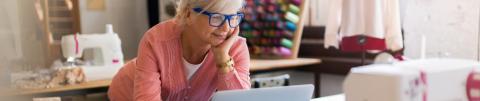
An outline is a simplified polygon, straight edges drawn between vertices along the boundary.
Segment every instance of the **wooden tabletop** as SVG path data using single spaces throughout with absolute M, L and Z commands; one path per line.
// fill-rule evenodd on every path
M 298 58 L 296 59 L 288 59 L 268 60 L 253 59 L 251 60 L 251 64 L 250 71 L 252 72 L 266 70 L 276 69 L 289 68 L 293 68 L 298 66 L 302 66 L 316 64 L 322 63 L 320 59 L 308 58 Z M 111 80 L 99 80 L 95 81 L 90 81 L 75 85 L 71 85 L 59 87 L 51 88 L 39 89 L 21 90 L 23 91 L 12 92 L 14 96 L 19 95 L 31 95 L 47 93 L 70 91 L 87 89 L 98 88 L 108 88 L 111 82 Z
M 296 59 L 283 59 L 271 60 L 253 59 L 251 60 L 251 64 L 250 71 L 252 72 L 266 70 L 276 69 L 287 68 L 291 68 L 295 67 L 309 65 L 322 63 L 320 59 L 312 58 L 298 58 Z

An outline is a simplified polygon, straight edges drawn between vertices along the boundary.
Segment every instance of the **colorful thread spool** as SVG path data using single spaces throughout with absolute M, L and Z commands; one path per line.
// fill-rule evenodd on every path
M 277 11 L 278 12 L 279 12 L 283 13 L 288 11 L 288 5 L 284 4 L 280 4 L 279 6 L 278 4 Z
M 265 3 L 265 1 L 263 0 L 254 0 L 256 5 L 264 5 Z
M 250 22 L 256 21 L 257 17 L 256 19 L 256 15 L 252 14 L 246 13 L 244 19 L 245 21 Z
M 261 36 L 259 37 L 263 38 L 268 37 L 267 31 L 265 30 L 260 30 L 258 31 L 262 34 L 260 34 Z
M 241 29 L 244 30 L 252 30 L 252 28 L 250 24 L 246 23 L 241 23 Z
M 275 30 L 275 37 L 282 37 L 283 33 L 283 31 L 279 30 Z
M 251 47 L 248 47 L 249 52 L 252 54 L 253 54 L 254 50 L 254 48 L 253 47 L 249 45 Z
M 253 27 L 253 28 L 258 29 L 263 29 L 263 23 L 258 21 L 256 22 L 254 22 Z
M 258 31 L 262 34 L 260 34 L 262 38 L 267 37 L 268 37 L 267 31 L 265 30 L 260 30 Z
M 256 46 L 253 46 L 253 54 L 261 54 L 262 52 L 262 48 L 258 46 L 254 45 Z
M 273 21 L 269 23 L 270 29 L 275 29 L 276 27 L 276 22 L 273 22 Z
M 256 42 L 260 42 L 254 39 L 257 39 L 261 37 L 261 33 L 260 33 L 256 30 L 252 30 L 251 34 L 252 32 L 252 40 L 255 40 Z
M 273 49 L 271 51 L 272 54 L 276 56 L 281 56 L 281 53 L 279 49 L 275 47 L 273 47 Z
M 298 6 L 301 5 L 301 0 L 291 0 L 290 2 Z
M 257 44 L 255 38 L 249 38 L 247 41 L 247 43 L 254 45 L 256 45 Z
M 252 31 L 243 31 L 242 34 L 243 37 L 248 38 L 253 38 L 253 36 Z
M 270 43 L 267 41 L 270 41 L 266 38 L 262 38 L 261 41 L 261 45 L 268 45 Z
M 253 54 L 262 57 L 262 56 L 271 57 L 272 55 L 277 56 L 283 56 L 281 57 L 291 56 L 292 52 L 290 48 L 294 47 L 291 39 L 294 35 L 293 34 L 297 28 L 297 24 L 300 20 L 300 17 L 298 15 L 300 12 L 299 5 L 301 0 L 246 0 L 245 21 L 241 25 L 241 36 L 247 37 L 247 44 L 250 46 L 249 49 Z
M 274 4 L 275 2 L 275 0 L 264 0 L 266 4 Z
M 263 7 L 259 6 L 257 6 L 256 9 L 256 13 L 260 13 L 261 14 L 265 13 L 265 9 Z
M 268 21 L 273 21 L 273 14 L 265 14 L 265 20 Z
M 251 40 L 252 44 L 258 45 L 262 44 L 260 42 L 260 38 L 253 38 L 251 39 L 252 41 Z
M 259 37 L 261 33 L 257 30 L 253 30 L 255 31 L 252 31 L 252 36 L 255 37 Z
M 279 4 L 285 4 L 287 2 L 284 0 L 276 0 L 276 3 Z
M 260 33 L 261 31 L 261 36 L 264 37 L 269 37 L 267 30 L 261 30 Z
M 271 42 L 272 46 L 279 46 L 280 44 L 280 42 L 278 38 L 272 38 L 272 44 Z
M 255 16 L 250 14 L 245 14 L 244 18 L 241 20 L 244 20 L 240 23 L 251 22 L 253 22 L 253 18 L 254 20 L 253 16 Z
M 289 7 L 289 11 L 293 13 L 298 15 L 300 11 L 300 9 L 298 8 L 299 7 L 292 4 L 289 4 L 288 9 Z
M 246 31 L 248 36 L 248 38 L 255 38 L 256 37 L 254 33 L 253 32 L 255 31 Z
M 276 35 L 276 31 L 274 30 L 269 30 L 270 37 L 275 37 Z
M 288 39 L 284 38 L 281 40 L 281 45 L 288 48 L 292 48 L 293 43 L 292 45 L 292 43 L 293 42 Z
M 271 13 L 275 12 L 276 8 L 276 6 L 272 4 L 269 4 L 267 7 L 267 11 L 269 12 L 273 12 Z
M 256 45 L 255 44 L 254 40 L 255 42 L 254 38 L 247 38 L 249 39 L 245 41 L 247 41 L 247 45 L 250 46 Z
M 275 22 L 271 22 L 271 25 L 273 30 L 277 30 L 278 29 L 277 24 L 279 21 L 273 21 Z
M 254 12 L 254 11 L 253 7 L 245 7 L 245 13 L 248 14 L 253 14 Z
M 267 14 L 265 13 L 258 13 L 257 16 L 258 19 L 261 20 L 267 20 Z
M 282 32 L 284 33 L 282 33 L 283 37 L 292 38 L 293 38 L 294 34 L 293 36 L 293 33 L 287 30 L 283 30 Z
M 270 39 L 268 38 L 262 38 L 262 40 L 263 44 L 261 45 L 266 46 L 270 46 Z
M 297 23 L 299 21 L 299 17 L 293 13 L 291 12 L 286 12 L 285 15 L 285 19 L 286 19 L 292 22 Z
M 271 47 L 273 48 L 272 51 L 272 55 L 278 56 L 282 56 L 282 54 L 279 49 L 278 47 Z
M 271 48 L 269 47 L 262 47 L 263 51 L 261 52 L 265 55 L 271 55 Z
M 296 30 L 296 25 L 292 22 L 286 21 L 285 24 L 286 29 L 287 29 L 293 32 Z
M 281 55 L 282 56 L 287 57 L 292 55 L 292 53 L 290 49 L 284 47 L 281 47 L 277 48 L 278 50 Z
M 261 30 L 265 30 L 265 31 L 269 29 L 271 29 L 272 25 L 271 27 L 270 22 L 264 22 L 264 28 Z
M 268 38 L 274 38 L 275 36 L 275 30 L 270 30 L 272 29 L 266 31 L 268 34 Z
M 279 29 L 284 29 L 285 24 L 283 23 L 285 22 L 279 21 L 274 24 L 276 24 L 276 28 Z
M 255 4 L 254 0 L 246 0 L 246 6 L 251 6 L 255 5 L 254 2 Z M 252 7 L 247 7 L 250 8 Z
M 272 17 L 273 15 L 273 20 L 275 21 L 279 21 L 280 19 L 280 14 L 275 12 L 276 13 L 273 13 Z
M 270 38 L 270 42 L 269 45 L 272 46 L 276 45 L 276 40 L 278 39 L 274 38 Z
M 241 36 L 247 38 L 249 37 L 246 37 L 248 33 L 247 31 L 243 31 L 241 30 L 239 34 L 239 36 Z

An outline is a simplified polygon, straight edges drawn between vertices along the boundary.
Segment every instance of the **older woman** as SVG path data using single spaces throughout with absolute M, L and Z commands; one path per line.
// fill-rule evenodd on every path
M 139 47 L 138 57 L 125 65 L 114 78 L 108 92 L 109 100 L 132 100 L 153 101 L 166 100 L 170 101 L 187 100 L 205 101 L 210 99 L 212 95 L 215 91 L 235 89 L 250 89 L 249 66 L 249 54 L 245 39 L 238 36 L 239 30 L 238 26 L 243 16 L 240 12 L 244 4 L 244 0 L 181 0 L 177 9 L 177 14 L 175 18 L 161 23 L 148 30 L 141 41 Z

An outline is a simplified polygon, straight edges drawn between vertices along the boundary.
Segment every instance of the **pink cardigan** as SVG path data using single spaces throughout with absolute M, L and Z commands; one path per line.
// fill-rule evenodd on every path
M 209 100 L 214 92 L 218 90 L 243 89 L 250 89 L 249 66 L 249 54 L 245 38 L 239 38 L 233 45 L 229 53 L 233 58 L 235 65 L 233 70 L 227 74 L 221 75 L 217 72 L 217 68 L 215 65 L 212 52 L 207 53 L 208 56 L 203 64 L 189 80 L 186 79 L 187 74 L 185 72 L 182 61 L 182 48 L 180 38 L 180 30 L 174 19 L 161 23 L 148 30 L 141 41 L 139 47 L 138 57 L 124 65 L 124 66 L 113 79 L 108 92 L 109 100 L 116 101 L 160 101 L 164 100 L 169 101 L 191 100 L 200 101 L 205 101 Z

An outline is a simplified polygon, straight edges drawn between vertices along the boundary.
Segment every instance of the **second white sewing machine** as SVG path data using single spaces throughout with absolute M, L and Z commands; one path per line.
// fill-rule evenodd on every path
M 112 25 L 108 24 L 106 26 L 106 33 L 82 34 L 76 34 L 63 36 L 61 42 L 62 52 L 63 56 L 67 59 L 67 62 L 74 62 L 78 59 L 85 59 L 84 55 L 84 51 L 89 49 L 93 50 L 92 54 L 91 64 L 81 65 L 82 68 L 88 81 L 96 80 L 111 79 L 118 71 L 124 63 L 122 50 L 121 47 L 121 41 L 118 35 L 115 33 L 113 31 Z
M 390 64 L 378 64 L 363 66 L 351 69 L 351 70 L 343 85 L 346 99 L 346 101 L 480 101 L 480 72 L 478 72 L 480 65 L 478 61 L 473 60 L 453 59 L 440 58 L 438 59 L 427 59 L 406 61 Z

